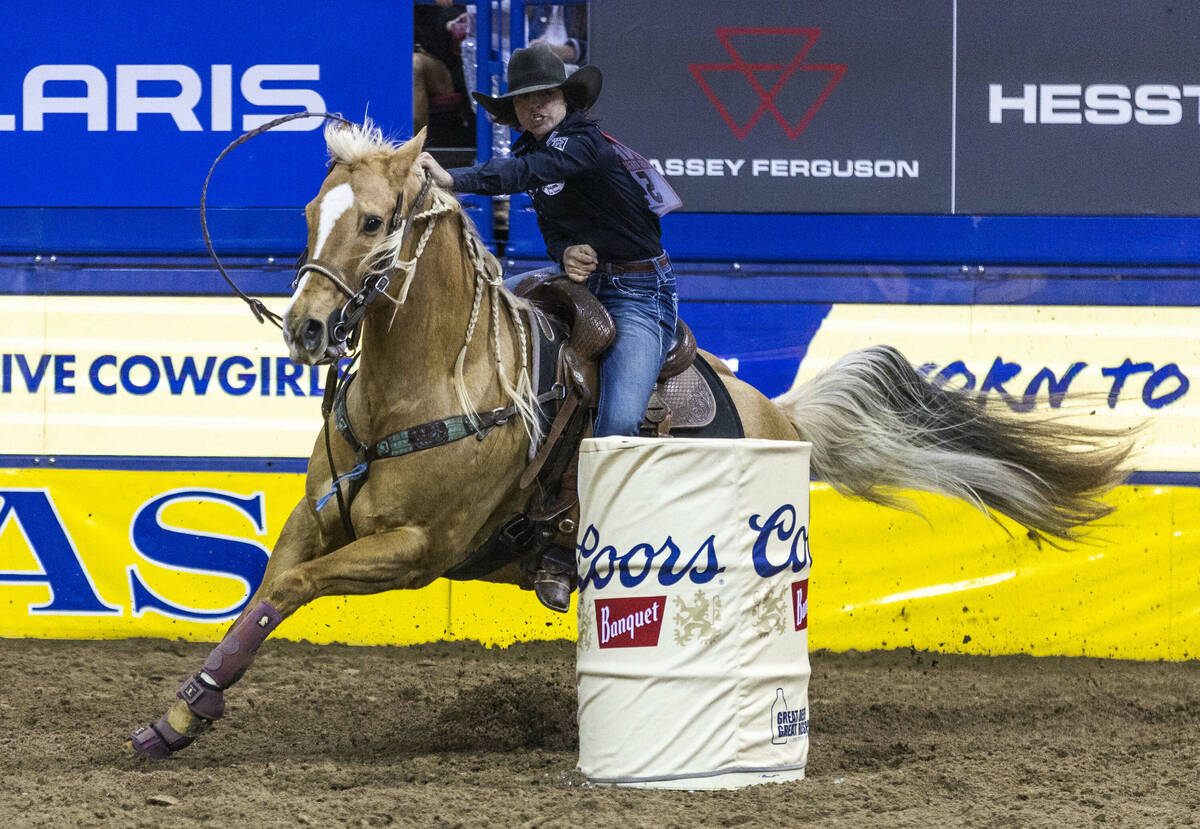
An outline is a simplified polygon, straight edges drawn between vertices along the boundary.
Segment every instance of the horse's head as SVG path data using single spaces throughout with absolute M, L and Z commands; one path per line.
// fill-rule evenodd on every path
M 324 133 L 333 164 L 317 196 L 305 207 L 308 230 L 307 259 L 300 269 L 294 297 L 283 317 L 283 335 L 295 363 L 315 364 L 342 356 L 346 349 L 346 316 L 354 307 L 355 297 L 367 300 L 380 275 L 388 270 L 381 252 L 390 239 L 397 255 L 405 218 L 412 215 L 424 179 L 414 164 L 424 142 L 424 130 L 402 146 L 384 139 L 380 131 L 368 122 L 348 128 L 331 124 Z

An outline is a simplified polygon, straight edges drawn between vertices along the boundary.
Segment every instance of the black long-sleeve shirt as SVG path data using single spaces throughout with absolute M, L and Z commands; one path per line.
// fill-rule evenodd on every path
M 622 262 L 657 257 L 662 251 L 660 218 L 648 208 L 644 190 L 636 183 L 598 127 L 580 113 L 569 113 L 543 143 L 526 131 L 514 145 L 512 158 L 495 158 L 479 166 L 449 170 L 455 191 L 487 195 L 512 194 L 526 190 L 530 195 L 550 258 L 561 265 L 564 250 L 571 245 L 589 244 L 602 261 Z

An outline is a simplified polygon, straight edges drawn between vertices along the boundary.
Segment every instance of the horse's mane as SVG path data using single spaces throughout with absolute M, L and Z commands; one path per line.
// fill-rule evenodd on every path
M 371 156 L 382 153 L 390 153 L 399 149 L 402 143 L 384 137 L 382 130 L 366 116 L 363 123 L 347 125 L 340 122 L 330 122 L 325 125 L 324 136 L 331 161 L 353 165 Z
M 429 221 L 429 230 L 440 215 L 445 214 L 456 215 L 461 224 L 461 245 L 476 274 L 477 294 L 485 285 L 490 287 L 493 332 L 499 324 L 498 313 L 501 302 L 505 305 L 519 334 L 519 349 L 522 356 L 515 382 L 505 373 L 497 344 L 495 351 L 497 376 L 503 391 L 515 407 L 531 442 L 536 445 L 542 434 L 536 394 L 525 359 L 529 346 L 527 330 L 519 314 L 526 303 L 512 294 L 503 286 L 501 266 L 495 256 L 486 248 L 473 222 L 453 194 L 436 186 L 430 189 L 430 208 L 412 218 Z M 402 143 L 387 138 L 368 117 L 362 124 L 347 125 L 331 123 L 326 126 L 324 135 L 331 161 L 352 166 L 376 155 L 393 153 L 401 148 Z M 397 306 L 404 303 L 416 271 L 416 266 L 430 235 L 424 233 L 411 260 L 402 259 L 403 227 L 393 232 L 385 235 L 364 255 L 364 261 L 372 263 L 372 268 L 403 273 L 403 279 L 398 298 L 392 300 Z M 474 332 L 476 320 L 474 311 L 453 375 L 454 386 L 460 402 L 467 413 L 476 412 L 476 407 L 466 387 L 463 372 L 466 353 Z

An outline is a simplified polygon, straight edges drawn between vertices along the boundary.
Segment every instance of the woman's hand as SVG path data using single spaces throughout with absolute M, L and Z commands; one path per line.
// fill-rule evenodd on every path
M 464 40 L 467 34 L 469 22 L 467 13 L 465 12 L 450 21 L 446 22 L 445 27 L 454 39 L 459 41 Z M 449 3 L 444 4 L 449 6 Z
M 563 266 L 568 277 L 574 282 L 585 282 L 598 264 L 598 258 L 596 252 L 590 245 L 583 244 L 567 247 L 563 255 Z
M 453 179 L 428 152 L 422 152 L 417 159 L 417 165 L 424 169 L 428 173 L 434 184 L 445 189 L 451 189 L 453 185 Z

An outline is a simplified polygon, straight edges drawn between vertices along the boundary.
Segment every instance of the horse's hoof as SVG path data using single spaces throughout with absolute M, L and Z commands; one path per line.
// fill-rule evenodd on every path
M 195 735 L 207 729 L 210 724 L 191 715 L 183 702 L 178 702 L 153 725 L 140 727 L 134 731 L 129 742 L 137 755 L 155 759 L 165 759 L 193 742 Z
M 166 759 L 170 756 L 171 750 L 167 744 L 152 726 L 146 725 L 133 730 L 131 737 L 125 744 L 127 748 L 131 748 L 135 755 L 152 759 Z

